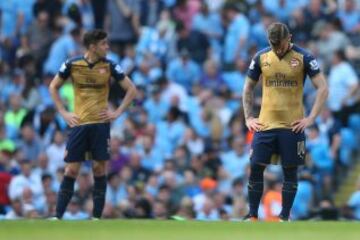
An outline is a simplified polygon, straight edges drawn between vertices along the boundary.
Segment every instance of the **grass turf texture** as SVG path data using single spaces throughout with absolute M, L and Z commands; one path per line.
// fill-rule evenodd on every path
M 206 222 L 186 221 L 182 222 L 174 221 L 114 220 L 88 221 L 63 221 L 30 220 L 26 221 L 0 221 L 0 240 L 60 240 L 69 239 L 80 240 L 84 239 L 89 240 L 111 240 L 115 239 L 130 240 L 231 240 L 236 239 L 243 240 L 356 240 L 360 239 L 360 222 L 292 222 L 288 223 L 240 222 Z

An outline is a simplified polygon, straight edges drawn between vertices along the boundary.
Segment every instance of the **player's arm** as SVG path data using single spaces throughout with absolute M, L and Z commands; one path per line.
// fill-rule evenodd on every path
M 137 95 L 137 90 L 135 86 L 128 76 L 126 76 L 120 83 L 120 85 L 126 92 L 125 96 L 120 106 L 115 111 L 118 116 L 120 116 L 129 106 Z
M 73 113 L 67 111 L 64 106 L 62 101 L 59 95 L 59 90 L 60 88 L 63 84 L 64 80 L 57 74 L 52 81 L 49 87 L 49 91 L 57 109 L 62 116 L 70 127 L 73 127 L 79 124 L 79 117 Z
M 246 77 L 243 92 L 243 104 L 245 119 L 253 118 L 253 110 L 252 112 L 253 106 L 253 102 L 254 98 L 253 96 L 254 94 L 254 90 L 256 86 L 257 82 L 248 77 Z
M 65 81 L 70 75 L 71 64 L 68 60 L 67 62 L 63 63 L 58 74 L 56 75 L 50 84 L 49 89 L 52 98 L 58 111 L 62 116 L 70 127 L 73 127 L 79 124 L 79 117 L 73 113 L 67 111 L 64 106 L 59 94 L 59 90 Z
M 314 104 L 308 117 L 303 118 L 296 121 L 292 123 L 292 131 L 297 132 L 303 132 L 306 128 L 310 126 L 314 123 L 316 118 L 319 114 L 327 98 L 328 94 L 328 88 L 326 80 L 324 76 L 320 70 L 319 65 L 316 59 L 310 54 L 306 54 L 304 57 L 304 73 L 309 76 L 314 86 L 317 90 L 316 97 Z
M 356 82 L 351 85 L 350 85 L 348 93 L 342 101 L 342 105 L 345 106 L 346 106 L 347 101 L 351 99 L 357 95 L 359 89 L 359 85 L 357 80 L 356 78 Z
M 258 131 L 262 128 L 262 124 L 259 123 L 258 118 L 255 118 L 253 114 L 254 90 L 259 79 L 261 75 L 260 59 L 260 55 L 256 54 L 252 60 L 248 69 L 247 76 L 245 80 L 245 82 L 243 92 L 243 105 L 246 125 L 250 131 Z
M 100 117 L 105 121 L 112 121 L 114 120 L 122 114 L 128 107 L 136 96 L 137 92 L 137 90 L 135 86 L 132 82 L 129 77 L 125 75 L 121 67 L 117 64 L 110 62 L 111 75 L 120 85 L 124 90 L 126 92 L 125 96 L 120 105 L 115 111 L 109 111 L 108 109 L 104 109 L 104 110 L 100 112 Z
M 293 126 L 292 130 L 297 133 L 306 130 L 304 129 L 314 124 L 316 118 L 319 114 L 327 99 L 328 95 L 328 86 L 325 78 L 323 74 L 319 73 L 313 77 L 311 77 L 312 82 L 316 90 L 317 88 L 315 101 L 311 111 L 308 117 L 306 117 L 300 120 L 295 121 L 292 125 Z
M 310 118 L 315 121 L 316 118 L 319 114 L 327 99 L 328 95 L 328 86 L 325 78 L 323 74 L 321 73 L 320 73 L 315 76 L 311 78 L 312 82 L 314 86 L 317 90 L 316 97 L 313 107 L 309 116 L 309 118 Z
M 249 77 L 246 77 L 243 92 L 243 106 L 245 118 L 246 125 L 250 131 L 258 131 L 261 129 L 262 125 L 263 124 L 259 123 L 258 118 L 255 118 L 253 114 L 254 91 L 256 85 L 258 83 Z

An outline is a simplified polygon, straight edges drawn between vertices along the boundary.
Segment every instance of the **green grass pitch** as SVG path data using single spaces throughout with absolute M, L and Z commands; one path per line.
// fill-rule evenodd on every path
M 240 222 L 208 222 L 186 221 L 182 222 L 174 221 L 114 220 L 88 221 L 67 221 L 26 220 L 22 221 L 0 221 L 0 240 L 46 240 L 110 240 L 116 239 L 127 240 L 235 240 L 340 240 L 360 240 L 360 222 L 292 222 L 288 223 Z

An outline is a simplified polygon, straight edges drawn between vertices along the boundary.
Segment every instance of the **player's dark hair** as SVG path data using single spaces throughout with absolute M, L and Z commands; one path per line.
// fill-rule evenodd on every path
M 288 37 L 290 34 L 290 32 L 288 28 L 285 24 L 278 22 L 274 22 L 276 23 L 273 23 L 269 26 L 267 31 L 268 35 L 269 43 L 270 41 L 271 45 L 276 47 L 280 45 L 281 41 Z
M 104 31 L 100 29 L 96 29 L 89 31 L 84 34 L 83 41 L 84 46 L 88 49 L 91 44 L 96 44 L 100 41 L 106 38 L 107 37 L 107 33 Z

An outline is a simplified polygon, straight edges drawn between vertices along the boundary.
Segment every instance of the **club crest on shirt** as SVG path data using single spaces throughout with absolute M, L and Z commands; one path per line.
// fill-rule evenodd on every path
M 99 68 L 99 73 L 101 74 L 105 74 L 107 72 L 106 68 Z
M 262 65 L 262 67 L 266 68 L 264 67 L 270 67 L 271 66 L 269 62 L 267 61 L 265 61 Z
M 295 68 L 300 65 L 300 61 L 296 58 L 292 58 L 290 62 L 290 66 L 293 68 Z

